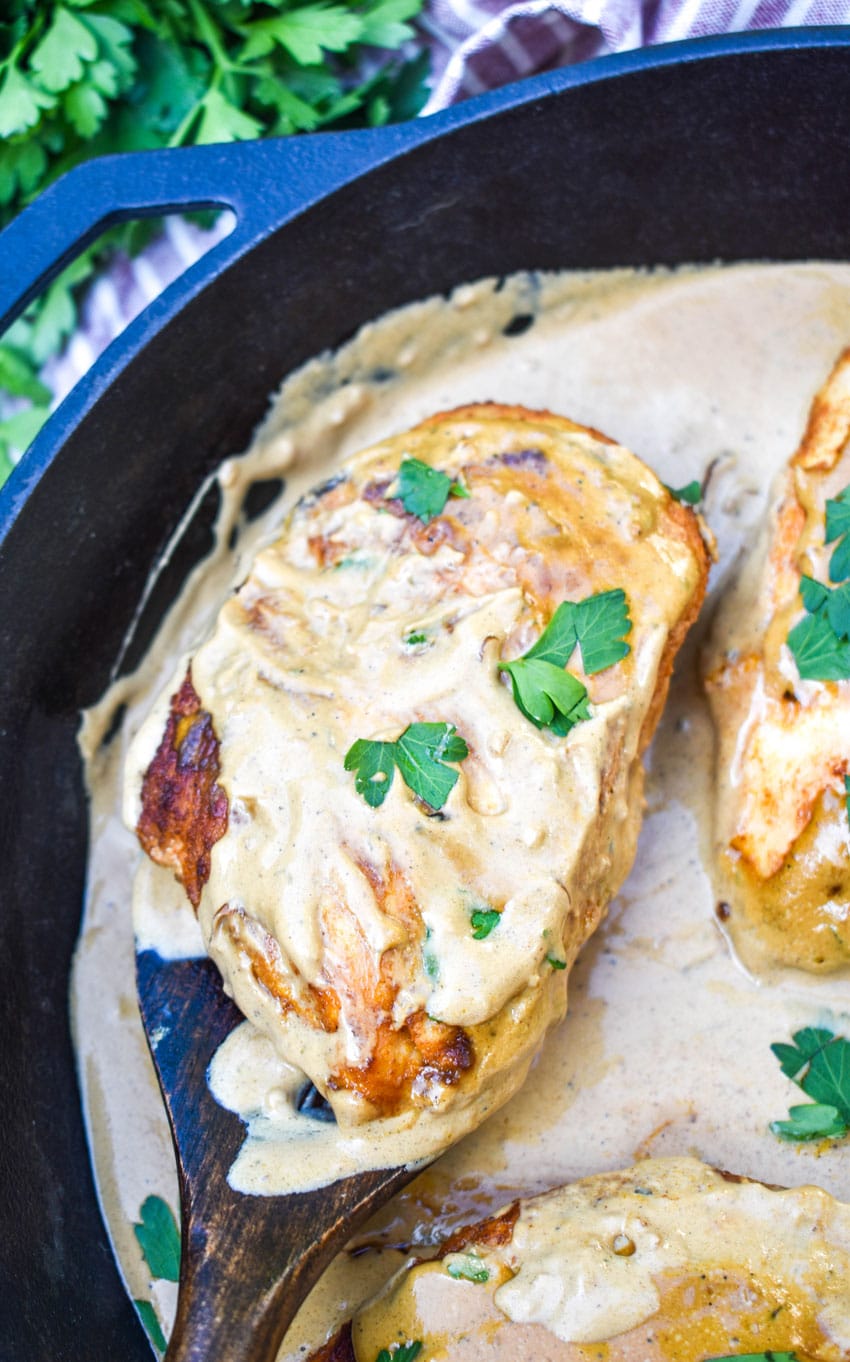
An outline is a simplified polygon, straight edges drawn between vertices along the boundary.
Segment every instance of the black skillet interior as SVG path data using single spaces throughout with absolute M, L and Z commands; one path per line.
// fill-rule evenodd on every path
M 74 737 L 78 711 L 102 691 L 151 565 L 207 472 L 225 455 L 244 446 L 281 376 L 387 309 L 471 279 L 510 271 L 746 259 L 850 258 L 850 36 L 838 29 L 695 45 L 595 64 L 591 77 L 552 76 L 489 99 L 486 118 L 462 111 L 436 137 L 417 143 L 269 234 L 167 322 L 81 418 L 55 417 L 62 445 L 0 545 L 0 886 L 0 1072 L 4 1097 L 0 1151 L 0 1358 L 7 1362 L 148 1358 L 149 1349 L 119 1282 L 95 1199 L 80 1116 L 68 1023 L 67 984 L 84 880 L 86 813 Z

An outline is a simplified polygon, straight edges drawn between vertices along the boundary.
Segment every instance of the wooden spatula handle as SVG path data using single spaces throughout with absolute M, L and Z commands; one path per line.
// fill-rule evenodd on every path
M 240 1119 L 214 1102 L 205 1077 L 214 1052 L 242 1017 L 223 992 L 217 971 L 209 960 L 165 961 L 151 951 L 137 956 L 137 986 L 142 1017 L 166 1105 L 176 1151 L 181 1193 L 182 1247 L 177 1315 L 165 1362 L 273 1362 L 285 1332 L 298 1307 L 326 1265 L 368 1215 L 413 1177 L 413 1170 L 402 1168 L 369 1172 L 317 1189 L 285 1197 L 251 1197 L 232 1191 L 226 1176 L 246 1133 Z

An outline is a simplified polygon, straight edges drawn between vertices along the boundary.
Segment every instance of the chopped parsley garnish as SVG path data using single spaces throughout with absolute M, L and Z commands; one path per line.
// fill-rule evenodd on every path
M 477 1283 L 484 1283 L 488 1281 L 490 1275 L 488 1267 L 478 1255 L 473 1253 L 459 1253 L 448 1255 L 445 1261 L 446 1271 L 451 1278 L 468 1280 Z
M 673 498 L 679 501 L 690 505 L 694 505 L 698 504 L 702 497 L 702 486 L 700 481 L 695 479 L 679 488 L 674 488 L 664 483 L 667 490 Z
M 850 491 L 848 486 L 836 499 L 826 501 L 825 543 L 838 542 L 830 561 L 829 572 L 831 580 L 839 584 L 832 588 L 806 575 L 802 576 L 799 589 L 806 614 L 789 632 L 787 642 L 801 678 L 806 680 L 837 681 L 850 679 L 850 581 L 844 580 L 850 577 Z
M 784 1074 L 799 1086 L 812 1102 L 789 1108 L 789 1120 L 771 1122 L 771 1131 L 782 1139 L 801 1142 L 815 1140 L 844 1138 L 850 1128 L 850 1041 L 825 1029 L 809 1027 L 794 1033 L 791 1045 L 779 1043 L 770 1046 Z
M 613 666 L 629 653 L 630 645 L 624 641 L 632 627 L 624 591 L 620 588 L 590 596 L 579 602 L 561 602 L 537 642 L 521 657 L 511 662 L 499 662 L 499 669 L 510 675 L 514 699 L 518 707 L 538 728 L 549 727 L 562 737 L 577 723 L 590 717 L 588 692 L 583 683 L 564 669 L 576 647 L 580 647 L 583 669 L 588 676 Z
M 758 1353 L 742 1354 L 730 1354 L 706 1359 L 706 1362 L 799 1362 L 795 1352 L 767 1350 Z
M 801 679 L 828 681 L 838 681 L 850 678 L 850 642 L 839 638 L 832 626 L 826 611 L 820 610 L 814 614 L 808 614 L 789 632 L 787 641 L 796 663 Z
M 404 637 L 404 642 L 405 646 L 410 647 L 425 644 L 429 641 L 427 635 L 422 632 L 412 632 Z
M 508 672 L 511 678 L 514 700 L 521 712 L 539 728 L 550 727 L 561 736 L 565 736 L 575 724 L 590 717 L 588 692 L 583 683 L 561 667 L 543 660 L 522 658 L 507 664 L 500 663 L 500 669 Z
M 358 739 L 347 752 L 344 761 L 345 770 L 355 770 L 355 788 L 372 808 L 379 807 L 383 802 L 392 784 L 395 765 L 395 743 Z
M 406 457 L 402 462 L 389 497 L 399 499 L 406 510 L 427 524 L 442 513 L 449 497 L 468 498 L 470 494 L 465 486 L 448 475 L 413 457 Z
M 436 982 L 439 977 L 439 963 L 437 957 L 431 952 L 427 950 L 423 950 L 423 967 L 427 976 L 432 982 Z
M 556 970 L 561 971 L 566 969 L 566 962 L 551 955 L 547 954 L 546 959 L 553 969 Z
M 395 768 L 413 793 L 436 811 L 442 808 L 458 779 L 458 772 L 445 763 L 461 762 L 468 754 L 468 745 L 451 724 L 425 722 L 410 724 L 395 742 L 357 739 L 346 753 L 344 764 L 346 770 L 355 772 L 355 788 L 373 809 L 382 805 L 392 783 Z
M 476 909 L 472 912 L 470 920 L 473 938 L 477 940 L 485 939 L 499 923 L 501 916 L 500 910 L 494 909 Z
M 850 526 L 850 487 L 846 487 L 835 499 L 827 499 L 825 513 L 825 543 L 829 544 L 838 541 L 831 557 L 829 568 L 830 579 L 836 583 L 850 577 L 850 539 L 846 536 Z
M 375 1362 L 415 1362 L 423 1346 L 421 1341 L 415 1341 L 397 1345 L 390 1350 L 385 1348 L 380 1350 Z

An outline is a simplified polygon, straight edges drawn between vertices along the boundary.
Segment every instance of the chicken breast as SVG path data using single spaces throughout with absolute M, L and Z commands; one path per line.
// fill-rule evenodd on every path
M 641 817 L 643 752 L 661 712 L 674 656 L 703 599 L 708 559 L 696 519 L 633 453 L 557 415 L 482 404 L 443 413 L 350 459 L 335 478 L 296 505 L 279 540 L 259 554 L 243 587 L 223 607 L 213 634 L 178 675 L 138 737 L 131 764 L 128 814 L 147 853 L 177 874 L 197 911 L 207 948 L 243 1013 L 326 1095 L 340 1123 L 374 1122 L 415 1135 L 408 1157 L 430 1155 L 470 1129 L 519 1087 L 546 1028 L 566 1012 L 568 970 L 631 866 Z
M 512 1205 L 498 1215 L 454 1234 L 431 1261 L 413 1260 L 308 1362 L 373 1362 L 379 1357 L 419 1358 L 421 1362 L 599 1362 L 701 1362 L 714 1357 L 794 1353 L 799 1362 L 840 1362 L 850 1354 L 850 1209 L 813 1185 L 785 1191 L 715 1171 L 694 1158 L 648 1159 L 624 1171 L 602 1174 Z
M 816 397 L 802 442 L 779 480 L 760 547 L 719 610 L 707 659 L 707 689 L 717 733 L 718 759 L 716 834 L 721 916 L 743 961 L 758 971 L 779 963 L 811 971 L 833 970 L 850 964 L 850 828 L 845 800 L 845 777 L 850 769 L 850 643 L 829 624 L 842 597 L 830 573 L 843 571 L 834 540 L 827 545 L 827 509 L 840 525 L 841 494 L 850 482 L 850 352 L 846 352 Z

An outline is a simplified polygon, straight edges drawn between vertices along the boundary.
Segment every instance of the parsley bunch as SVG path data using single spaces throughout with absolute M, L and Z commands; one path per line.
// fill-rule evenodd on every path
M 415 35 L 410 21 L 422 10 L 423 0 L 260 0 L 6 0 L 0 20 L 0 228 L 59 175 L 95 154 L 249 139 L 331 127 L 377 125 L 414 116 L 427 98 L 428 56 L 385 58 Z M 24 449 L 48 415 L 51 394 L 38 377 L 42 364 L 59 350 L 76 325 L 78 292 L 107 254 L 118 249 L 136 252 L 155 230 L 149 222 L 115 229 L 84 253 L 60 276 L 0 345 L 0 392 L 31 404 L 0 423 L 0 484 L 11 467 L 10 449 Z

